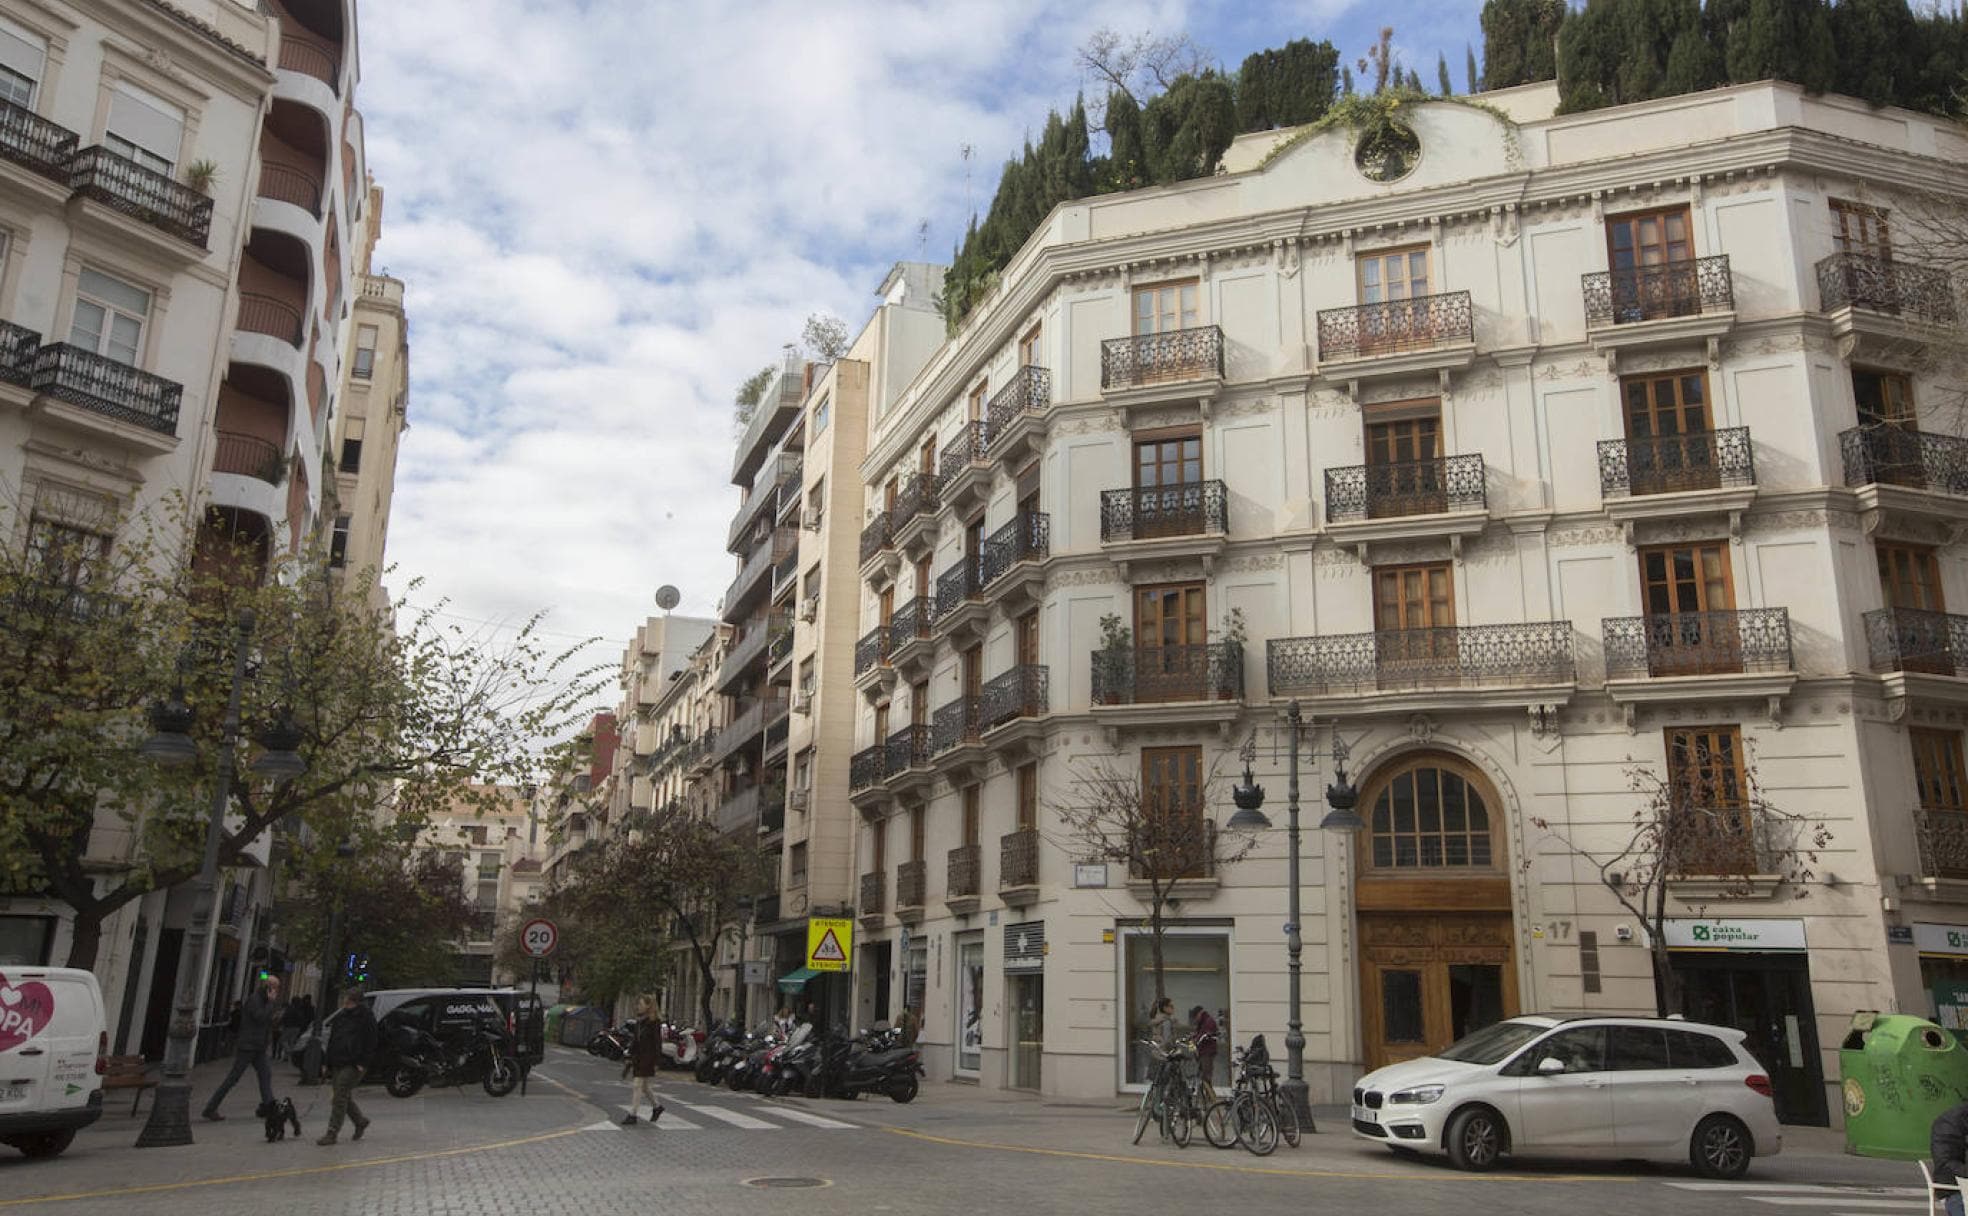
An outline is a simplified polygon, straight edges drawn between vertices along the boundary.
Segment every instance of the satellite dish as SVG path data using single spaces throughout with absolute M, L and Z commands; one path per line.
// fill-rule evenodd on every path
M 676 587 L 666 584 L 659 588 L 655 595 L 655 602 L 659 608 L 666 612 L 675 608 L 680 602 L 680 593 Z

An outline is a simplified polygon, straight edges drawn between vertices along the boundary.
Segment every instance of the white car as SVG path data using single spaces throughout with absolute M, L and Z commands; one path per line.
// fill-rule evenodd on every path
M 77 1131 L 100 1118 L 107 1042 L 104 1008 L 97 979 L 92 972 L 82 969 L 10 966 L 0 970 L 0 1141 L 36 1158 L 54 1157 L 68 1147 Z
M 1779 1153 L 1781 1138 L 1769 1078 L 1743 1045 L 1743 1031 L 1671 1018 L 1539 1016 L 1515 1017 L 1475 1032 L 1441 1052 L 1378 1069 L 1359 1080 L 1351 1098 L 1354 1134 L 1399 1150 L 1442 1152 L 1460 1169 L 1489 1170 L 1506 1154 L 1690 1161 L 1707 1178 L 1734 1179 L 1746 1172 L 1752 1157 Z

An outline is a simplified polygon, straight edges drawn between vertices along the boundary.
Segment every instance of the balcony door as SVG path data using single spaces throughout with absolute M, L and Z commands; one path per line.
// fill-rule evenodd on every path
M 1925 487 L 1928 483 L 1910 378 L 1901 373 L 1853 367 L 1851 374 L 1853 391 L 1870 480 L 1876 483 Z
M 1890 542 L 1876 542 L 1875 548 L 1884 606 L 1895 611 L 1889 622 L 1896 635 L 1895 646 L 1901 670 L 1953 675 L 1957 667 L 1950 645 L 1951 632 L 1945 619 L 1933 614 L 1945 614 L 1946 608 L 1936 556 L 1933 547 Z
M 1036 609 L 1017 618 L 1014 623 L 1014 663 L 1022 667 L 1037 667 L 1039 663 L 1039 615 Z
M 1891 261 L 1890 234 L 1886 212 L 1878 208 L 1841 199 L 1833 199 L 1828 201 L 1831 213 L 1834 247 L 1838 253 L 1858 255 L 1883 261 Z
M 1645 547 L 1639 554 L 1643 611 L 1650 673 L 1656 675 L 1736 673 L 1742 669 L 1741 643 L 1735 615 L 1728 544 L 1724 541 Z
M 1694 274 L 1655 269 L 1693 261 L 1692 229 L 1689 208 L 1681 206 L 1608 217 L 1606 227 L 1614 318 L 1622 323 L 1666 317 L 1691 315 L 1700 311 L 1698 290 Z
M 963 651 L 960 655 L 965 739 L 975 738 L 981 718 L 981 707 L 979 703 L 983 681 L 982 672 L 982 646 L 974 646 Z
M 1374 518 L 1440 513 L 1448 509 L 1440 459 L 1442 454 L 1438 405 L 1432 402 L 1402 408 L 1408 416 L 1367 421 L 1364 437 L 1366 461 L 1366 516 Z
M 930 722 L 929 699 L 929 685 L 926 680 L 914 683 L 911 687 L 910 726 L 917 728 L 926 728 Z
M 1745 875 L 1759 872 L 1759 858 L 1745 795 L 1747 786 L 1743 768 L 1743 747 L 1738 726 L 1670 728 L 1665 733 L 1668 787 L 1676 845 L 1673 850 L 1682 860 L 1679 869 L 1690 875 Z
M 1921 818 L 1919 846 L 1925 872 L 1932 877 L 1961 879 L 1968 878 L 1968 773 L 1964 773 L 1962 738 L 1960 731 L 1913 728 L 1909 730 Z
M 1404 349 L 1425 344 L 1430 340 L 1425 317 L 1418 308 L 1403 302 L 1423 299 L 1430 294 L 1427 246 L 1363 253 L 1356 258 L 1357 295 L 1362 307 L 1358 312 L 1358 347 L 1361 354 Z
M 1382 687 L 1412 684 L 1418 679 L 1439 680 L 1444 669 L 1453 670 L 1458 657 L 1452 572 L 1448 562 L 1375 568 L 1374 572 L 1377 675 Z
M 1179 877 L 1202 877 L 1208 873 L 1207 838 L 1203 818 L 1201 747 L 1144 747 L 1141 754 L 1143 811 L 1158 821 L 1146 832 L 1159 851 L 1175 856 L 1177 862 L 1153 877 L 1165 879 Z M 1147 873 L 1136 873 L 1134 877 L 1147 878 Z
M 1134 699 L 1140 703 L 1200 699 L 1206 695 L 1207 641 L 1206 584 L 1199 582 L 1137 588 L 1135 610 L 1135 634 L 1136 642 Z
M 965 587 L 966 596 L 974 595 L 983 587 L 983 517 L 981 514 L 966 524 L 963 541 L 964 545 L 964 565 L 967 572 Z
M 1199 282 L 1191 279 L 1135 288 L 1133 295 L 1134 304 L 1133 331 L 1136 337 L 1172 333 L 1199 325 Z
M 1624 377 L 1621 382 L 1630 492 L 1636 495 L 1716 488 L 1720 486 L 1705 371 L 1692 370 Z
M 1195 534 L 1202 531 L 1201 474 L 1201 434 L 1193 432 L 1138 440 L 1135 445 L 1133 523 L 1132 538 L 1139 539 Z

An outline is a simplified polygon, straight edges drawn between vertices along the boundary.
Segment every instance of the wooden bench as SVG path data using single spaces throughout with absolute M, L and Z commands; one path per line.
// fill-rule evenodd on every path
M 155 1088 L 159 1084 L 158 1079 L 147 1074 L 147 1066 L 141 1055 L 123 1055 L 106 1057 L 103 1090 L 135 1089 L 131 1114 L 135 1115 L 145 1091 Z

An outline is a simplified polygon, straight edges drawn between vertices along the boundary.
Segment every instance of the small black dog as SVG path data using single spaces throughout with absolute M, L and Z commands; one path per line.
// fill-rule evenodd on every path
M 264 1127 L 266 1139 L 269 1143 L 285 1139 L 291 1126 L 291 1133 L 298 1138 L 302 1132 L 297 1112 L 290 1098 L 281 1098 L 271 1104 L 262 1104 L 259 1111 L 265 1122 Z

